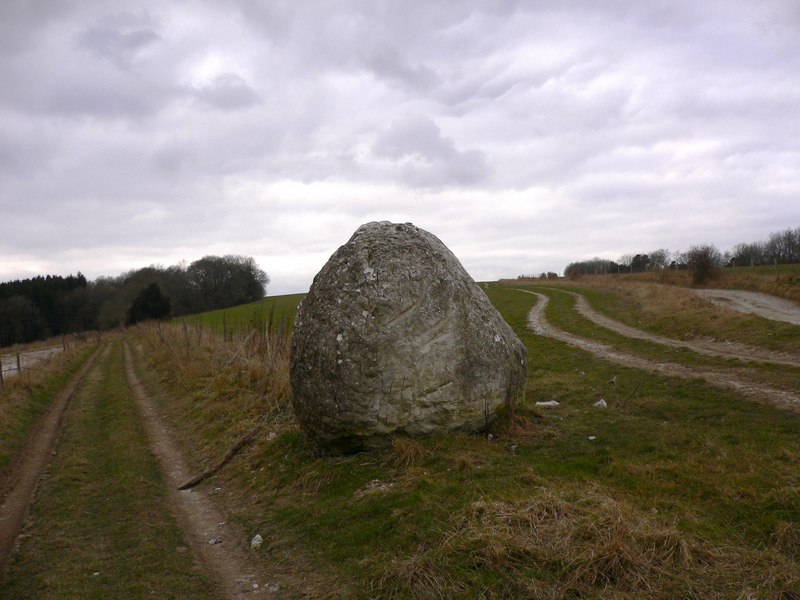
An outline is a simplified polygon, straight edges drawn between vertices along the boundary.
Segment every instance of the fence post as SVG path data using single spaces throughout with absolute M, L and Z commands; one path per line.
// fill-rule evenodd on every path
M 64 335 L 62 335 L 62 343 L 63 351 L 65 351 L 66 353 L 67 348 L 67 344 L 66 339 Z
M 1 389 L 4 385 L 4 381 L 2 365 L 2 356 L 0 356 L 0 387 Z
M 185 340 L 187 351 L 187 357 L 189 356 L 190 348 L 190 343 L 187 324 L 185 318 L 182 322 L 183 332 Z
M 20 353 L 18 350 L 16 353 L 16 360 L 17 374 L 21 376 L 21 366 Z

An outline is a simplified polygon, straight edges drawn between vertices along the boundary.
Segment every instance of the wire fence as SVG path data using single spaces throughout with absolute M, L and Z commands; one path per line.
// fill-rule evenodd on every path
M 3 385 L 6 379 L 16 376 L 24 370 L 33 370 L 40 364 L 48 360 L 54 355 L 64 351 L 67 345 L 63 341 L 61 345 L 47 347 L 24 351 L 20 350 L 13 353 L 8 353 L 0 355 L 0 385 Z

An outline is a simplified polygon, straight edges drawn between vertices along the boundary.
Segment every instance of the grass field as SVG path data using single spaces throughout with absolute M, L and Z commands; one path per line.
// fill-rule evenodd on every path
M 800 419 L 795 415 L 751 401 L 698 380 L 673 379 L 615 365 L 527 330 L 526 317 L 535 297 L 493 284 L 486 292 L 529 349 L 529 372 L 525 406 L 498 419 L 491 439 L 477 435 L 436 436 L 419 440 L 397 439 L 388 450 L 343 457 L 320 455 L 293 423 L 284 371 L 288 366 L 288 339 L 216 342 L 205 337 L 201 345 L 186 345 L 179 327 L 158 336 L 152 329 L 140 336 L 150 373 L 146 384 L 156 392 L 195 465 L 211 464 L 255 423 L 263 423 L 269 431 L 212 480 L 229 512 L 245 532 L 264 532 L 263 567 L 276 575 L 287 597 L 485 598 L 614 597 L 777 597 L 782 593 L 800 594 Z M 649 308 L 617 289 L 588 291 L 592 304 L 622 320 L 661 331 L 660 319 L 674 319 L 672 303 Z M 552 291 L 547 317 L 565 329 L 653 357 L 661 350 L 649 343 L 621 339 L 575 315 L 568 295 Z M 733 319 L 715 333 L 777 348 L 797 341 L 797 328 L 763 330 L 763 321 L 740 323 Z M 708 314 L 686 312 L 676 327 L 685 337 L 707 336 Z M 792 376 L 765 368 L 757 376 L 791 386 Z M 534 402 L 556 399 L 562 404 L 556 409 L 534 409 Z M 591 407 L 601 397 L 609 403 L 608 411 Z M 684 355 L 686 362 L 717 360 Z
M 300 294 L 267 297 L 257 302 L 219 310 L 211 311 L 177 319 L 178 323 L 184 321 L 188 324 L 210 328 L 218 332 L 235 332 L 248 331 L 255 327 L 268 325 L 290 329 L 293 325 L 295 311 L 304 295 Z

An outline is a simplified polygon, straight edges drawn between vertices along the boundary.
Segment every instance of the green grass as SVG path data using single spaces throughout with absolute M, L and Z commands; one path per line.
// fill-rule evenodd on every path
M 98 361 L 70 406 L 55 457 L 37 492 L 26 537 L 14 559 L 5 584 L 0 593 L 5 598 L 209 598 L 210 585 L 193 564 L 182 535 L 167 508 L 167 496 L 157 463 L 151 453 L 125 379 L 121 344 L 118 340 Z
M 480 435 L 437 436 L 413 441 L 397 440 L 391 449 L 343 457 L 320 455 L 301 432 L 265 411 L 264 420 L 278 435 L 260 439 L 213 480 L 234 518 L 246 531 L 266 531 L 265 566 L 274 569 L 289 597 L 530 597 L 596 596 L 615 593 L 655 597 L 736 595 L 756 590 L 768 595 L 800 588 L 800 418 L 699 381 L 661 377 L 617 365 L 526 330 L 527 313 L 535 297 L 493 284 L 485 290 L 529 350 L 526 402 L 516 413 L 501 416 L 490 440 Z M 198 400 L 198 392 L 221 384 L 236 387 L 232 372 L 169 389 L 175 423 L 192 449 L 193 430 L 210 431 L 201 422 L 217 402 L 225 402 L 231 417 L 252 411 L 252 406 L 236 408 L 230 394 Z M 569 296 L 554 291 L 547 317 L 573 331 L 653 356 L 664 350 L 654 345 L 624 340 L 574 315 Z M 559 408 L 536 410 L 535 400 L 560 400 Z M 593 409 L 592 403 L 603 397 L 610 409 Z M 229 433 L 216 444 L 223 449 L 231 444 Z M 164 373 L 176 371 L 173 365 L 163 364 Z M 197 447 L 209 448 L 206 438 Z M 617 375 L 615 387 L 606 383 Z
M 224 309 L 212 311 L 177 319 L 176 322 L 185 321 L 189 324 L 209 327 L 221 333 L 225 330 L 230 332 L 248 330 L 253 328 L 270 324 L 274 327 L 283 327 L 290 330 L 293 326 L 295 311 L 305 294 L 294 294 L 268 297 L 256 302 Z

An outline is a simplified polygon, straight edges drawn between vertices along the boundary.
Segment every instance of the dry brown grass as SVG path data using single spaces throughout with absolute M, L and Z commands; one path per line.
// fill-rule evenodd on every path
M 325 473 L 321 473 L 317 471 L 310 471 L 298 476 L 287 488 L 302 494 L 317 494 L 329 484 L 336 479 L 337 475 L 331 472 Z
M 390 465 L 397 467 L 407 468 L 417 464 L 431 456 L 432 452 L 423 446 L 416 440 L 405 437 L 397 436 L 392 439 L 390 451 L 388 452 L 387 461 Z
M 453 563 L 460 563 L 465 574 L 474 569 L 495 573 L 496 583 L 486 589 L 485 598 L 498 598 L 507 596 L 533 598 L 577 597 L 644 597 L 653 598 L 686 597 L 735 597 L 754 593 L 756 597 L 793 597 L 779 594 L 800 593 L 800 581 L 791 560 L 779 550 L 793 548 L 798 534 L 796 524 L 783 523 L 776 527 L 776 550 L 754 552 L 718 546 L 684 533 L 676 522 L 664 522 L 652 513 L 644 512 L 606 494 L 594 485 L 561 489 L 539 488 L 530 499 L 514 501 L 482 500 L 472 503 L 435 545 L 421 544 L 413 554 L 394 559 L 387 568 L 382 583 L 398 583 L 419 598 L 461 597 L 465 583 L 454 576 Z
M 184 431 L 181 437 L 190 443 L 191 451 L 203 463 L 211 463 L 233 443 L 262 422 L 266 425 L 266 435 L 292 426 L 294 421 L 291 405 L 291 392 L 289 375 L 290 337 L 285 331 L 271 332 L 264 328 L 254 329 L 243 335 L 225 337 L 197 326 L 150 324 L 138 328 L 138 352 L 151 367 L 150 377 L 155 373 L 168 374 L 160 379 L 169 397 L 162 397 L 161 402 L 175 424 Z M 220 447 L 220 440 L 225 440 L 225 447 Z
M 736 289 L 765 293 L 800 302 L 800 268 L 796 265 L 781 265 L 778 273 L 774 272 L 770 266 L 754 270 L 750 269 L 722 269 L 716 277 L 710 280 L 702 287 Z M 651 272 L 617 275 L 597 275 L 580 277 L 575 280 L 549 280 L 545 282 L 537 279 L 528 281 L 509 280 L 505 283 L 515 284 L 537 284 L 554 285 L 576 283 L 582 286 L 593 287 L 608 287 L 610 282 L 633 282 L 666 285 L 680 287 L 692 287 L 692 275 L 687 271 L 664 270 Z

